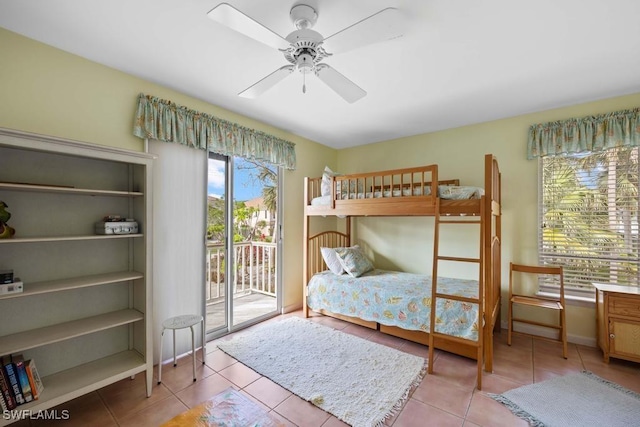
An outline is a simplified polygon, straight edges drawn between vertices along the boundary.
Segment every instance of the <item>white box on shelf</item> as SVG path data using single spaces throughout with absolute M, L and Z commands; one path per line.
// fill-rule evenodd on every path
M 95 224 L 95 230 L 96 234 L 138 234 L 138 223 L 135 221 L 115 221 L 113 222 L 99 222 Z
M 5 284 L 0 284 L 0 295 L 19 293 L 23 292 L 23 282 L 19 281 L 21 282 L 16 282 Z

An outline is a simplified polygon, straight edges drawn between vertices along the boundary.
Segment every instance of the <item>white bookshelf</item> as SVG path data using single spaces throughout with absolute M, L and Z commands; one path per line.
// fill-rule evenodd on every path
M 151 182 L 153 155 L 0 128 L 0 199 L 6 203 L 12 216 L 7 223 L 17 230 L 13 239 L 0 239 L 0 270 L 11 269 L 24 285 L 22 293 L 0 295 L 0 355 L 22 353 L 26 359 L 34 358 L 45 388 L 38 400 L 16 407 L 17 411 L 47 409 L 125 378 L 144 372 L 147 385 L 147 395 L 151 395 L 153 366 L 151 278 L 152 243 Z M 139 232 L 135 234 L 94 235 L 94 224 L 106 216 L 115 214 L 138 221 Z M 16 421 L 1 419 L 0 426 Z

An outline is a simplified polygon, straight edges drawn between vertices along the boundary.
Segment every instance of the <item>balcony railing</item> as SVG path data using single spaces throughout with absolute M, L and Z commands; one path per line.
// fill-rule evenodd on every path
M 243 295 L 256 292 L 276 297 L 276 244 L 272 243 L 256 241 L 247 241 L 249 242 L 234 243 L 233 248 L 234 252 L 233 285 L 233 296 Z M 207 242 L 206 289 L 206 303 L 213 303 L 223 299 L 226 294 L 226 262 L 224 245 L 220 243 Z

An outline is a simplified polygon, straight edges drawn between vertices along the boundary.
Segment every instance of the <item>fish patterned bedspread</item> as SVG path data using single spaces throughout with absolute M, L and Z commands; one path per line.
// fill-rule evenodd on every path
M 389 326 L 396 326 L 404 329 L 430 332 L 431 290 L 431 275 L 425 275 L 375 269 L 355 279 L 347 274 L 337 275 L 327 270 L 313 276 L 308 285 L 307 305 L 314 310 L 322 309 L 335 313 L 377 322 Z M 442 333 L 476 341 L 478 337 L 478 305 L 447 299 L 438 299 L 436 311 L 436 331 Z M 478 282 L 474 280 L 455 279 L 438 277 L 438 293 L 478 298 Z

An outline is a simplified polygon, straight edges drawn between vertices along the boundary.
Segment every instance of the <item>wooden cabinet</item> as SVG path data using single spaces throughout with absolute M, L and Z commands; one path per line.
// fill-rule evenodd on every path
M 12 216 L 7 223 L 17 231 L 13 238 L 0 240 L 0 270 L 10 269 L 25 285 L 22 293 L 0 295 L 0 355 L 22 353 L 26 359 L 34 358 L 46 388 L 37 401 L 18 406 L 17 410 L 43 410 L 133 375 L 146 373 L 147 395 L 151 395 L 153 364 L 151 285 L 151 197 L 152 155 L 26 133 L 0 128 L 0 199 L 6 203 Z M 116 214 L 137 220 L 140 229 L 134 234 L 96 235 L 95 226 L 104 216 Z M 7 424 L 10 420 L 0 420 L 0 425 Z
M 597 335 L 598 343 L 604 353 L 604 360 L 608 363 L 611 357 L 640 362 L 640 289 L 632 287 L 609 284 L 593 283 L 596 290 L 596 301 Z

